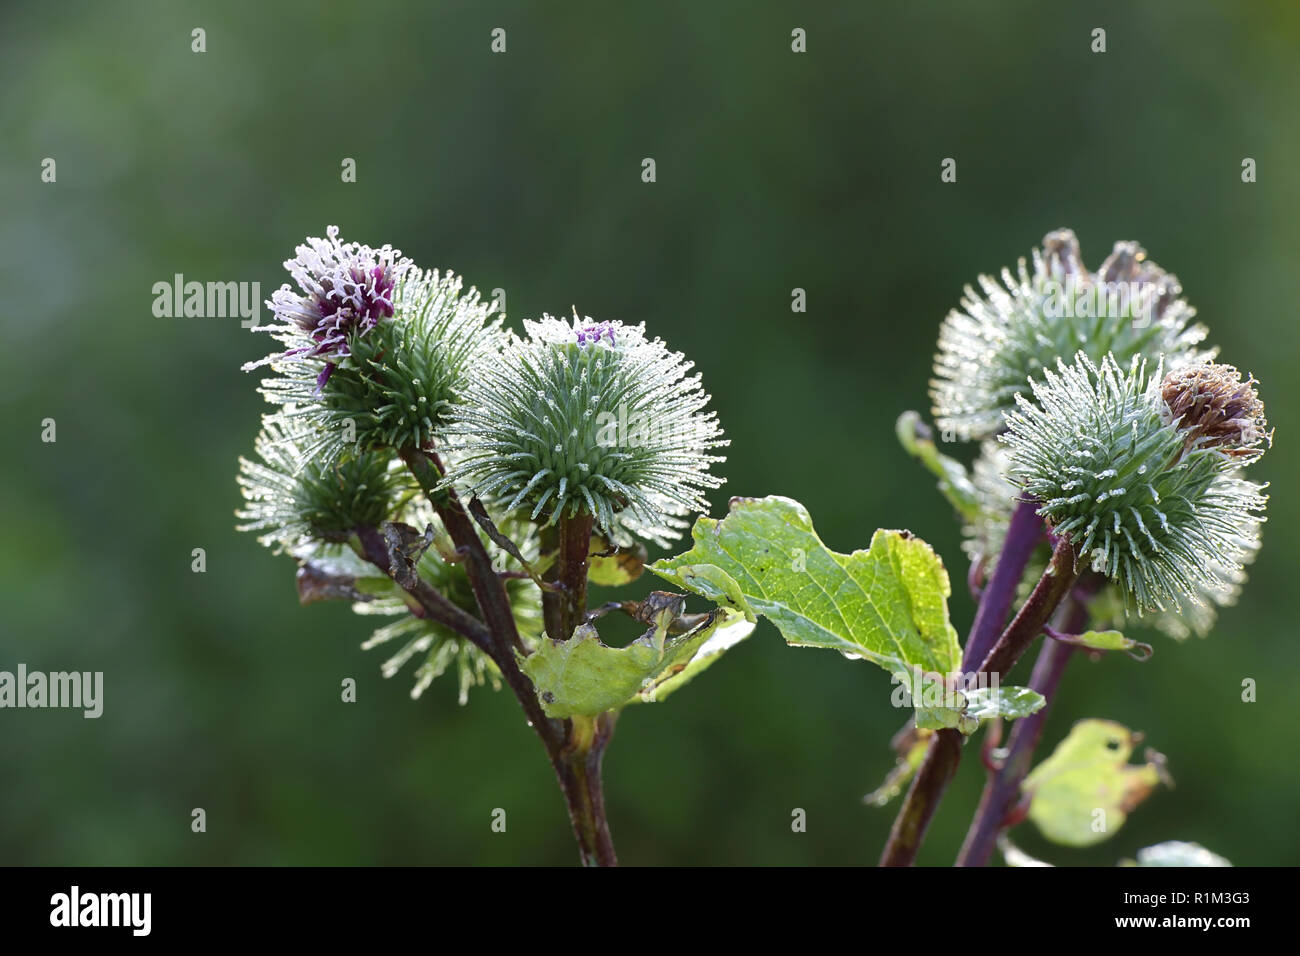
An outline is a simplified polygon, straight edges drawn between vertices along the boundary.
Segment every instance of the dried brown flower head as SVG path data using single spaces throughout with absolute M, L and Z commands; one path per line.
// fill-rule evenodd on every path
M 1168 418 L 1185 436 L 1185 448 L 1215 448 L 1227 455 L 1239 458 L 1253 458 L 1263 453 L 1261 443 L 1272 440 L 1264 414 L 1264 406 L 1254 386 L 1259 383 L 1249 375 L 1244 382 L 1237 368 L 1225 364 L 1203 363 L 1178 368 L 1168 373 L 1161 382 L 1161 395 L 1168 409 Z

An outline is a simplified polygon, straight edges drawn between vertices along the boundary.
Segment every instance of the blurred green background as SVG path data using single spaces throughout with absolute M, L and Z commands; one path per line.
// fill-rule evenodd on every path
M 731 495 L 785 494 L 805 502 L 832 548 L 864 547 L 876 526 L 907 527 L 936 545 L 954 577 L 953 619 L 963 634 L 971 616 L 956 524 L 926 477 L 896 449 L 892 424 L 904 408 L 924 408 L 936 328 L 967 282 L 1013 263 L 1054 227 L 1074 227 L 1094 267 L 1117 239 L 1137 239 L 1180 280 L 1228 360 L 1259 376 L 1279 440 L 1256 474 L 1274 483 L 1264 548 L 1245 595 L 1209 639 L 1179 645 L 1158 636 L 1153 660 L 1074 664 L 1045 734 L 1052 746 L 1080 716 L 1121 720 L 1167 755 L 1178 789 L 1158 792 L 1111 841 L 1089 851 L 1053 849 L 1022 827 L 1021 845 L 1060 863 L 1109 863 L 1162 839 L 1195 839 L 1239 864 L 1300 864 L 1292 817 L 1300 798 L 1295 710 L 1300 667 L 1293 612 L 1297 509 L 1295 253 L 1300 250 L 1299 7 L 1291 3 L 1110 2 L 1075 11 L 1028 2 L 514 4 L 510 3 L 8 3 L 0 17 L 3 469 L 0 473 L 0 668 L 103 670 L 105 713 L 0 710 L 0 864 L 573 863 L 576 854 L 549 766 L 509 694 L 477 690 L 462 709 L 447 678 L 412 703 L 409 673 L 382 680 L 383 651 L 360 651 L 369 624 L 341 605 L 297 606 L 291 565 L 234 531 L 236 456 L 249 451 L 263 404 L 240 365 L 270 347 L 231 319 L 155 319 L 151 286 L 178 273 L 200 281 L 257 281 L 269 297 L 295 244 L 337 222 L 346 238 L 396 245 L 423 265 L 455 268 L 482 289 L 506 288 L 511 322 L 549 310 L 640 322 L 697 361 L 732 443 L 715 514 Z M 753 637 L 671 702 L 626 711 L 607 759 L 608 805 L 621 858 L 629 864 L 858 864 L 875 862 L 893 813 L 861 805 L 893 761 L 886 743 L 900 723 L 884 673 L 825 652 L 788 649 L 766 622 Z M 951 863 L 983 779 L 972 750 L 936 819 L 920 862 Z M 958 159 L 958 183 L 940 184 L 942 158 Z M 358 680 L 358 703 L 339 702 L 341 678 Z M 791 314 L 791 288 L 807 289 L 808 313 Z M 1242 678 L 1258 680 L 1258 703 L 1240 702 Z M 489 52 L 492 28 L 507 29 L 507 53 Z M 1258 161 L 1258 183 L 1241 183 L 1242 157 Z M 207 810 L 208 833 L 190 833 L 193 807 Z M 790 52 L 792 28 L 807 30 L 808 53 Z M 206 548 L 207 573 L 190 573 L 192 548 Z M 57 159 L 57 183 L 40 182 L 42 158 Z M 43 418 L 57 419 L 57 444 L 40 442 Z M 1107 29 L 1107 53 L 1089 52 L 1095 26 Z M 356 158 L 358 182 L 341 183 L 342 158 Z M 508 810 L 507 834 L 490 832 L 495 807 Z M 790 832 L 794 807 L 808 811 L 807 833 Z M 642 158 L 657 160 L 657 183 L 640 181 Z M 205 28 L 207 53 L 191 52 L 192 28 Z

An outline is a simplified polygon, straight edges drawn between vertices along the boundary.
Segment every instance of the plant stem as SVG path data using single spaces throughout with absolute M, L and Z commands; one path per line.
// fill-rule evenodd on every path
M 1043 708 L 1030 716 L 1015 721 L 1008 743 L 1006 756 L 996 772 L 992 772 L 983 792 L 979 806 L 956 862 L 956 866 L 984 866 L 988 863 L 1007 816 L 1019 801 L 1021 783 L 1029 771 L 1033 754 L 1041 738 L 1054 698 L 1074 649 L 1071 645 L 1047 639 L 1039 652 L 1028 686 L 1042 695 L 1046 702 Z M 1093 593 L 1080 585 L 1057 613 L 1057 626 L 1069 633 L 1077 633 L 1087 626 L 1087 604 Z
M 963 739 L 958 731 L 946 729 L 936 733 L 894 823 L 880 861 L 880 866 L 908 866 L 914 862 L 929 823 L 960 761 Z M 1077 578 L 1076 553 L 1067 536 L 1057 542 L 1051 561 L 1029 597 L 980 665 L 975 679 L 982 677 L 990 684 L 1007 673 L 1039 633 Z
M 522 650 L 523 646 L 514 619 L 505 584 L 496 574 L 489 556 L 480 538 L 475 524 L 451 489 L 439 489 L 438 485 L 444 474 L 437 458 L 407 445 L 399 452 L 439 515 L 447 532 L 456 546 L 465 556 L 468 577 L 485 621 L 493 634 L 504 638 L 509 646 Z
M 1054 693 L 1073 651 L 1070 646 L 1054 641 L 1045 641 L 1028 686 L 1044 696 L 1048 703 L 1035 714 L 1015 721 L 1008 744 L 1008 753 L 1000 769 L 991 776 L 984 789 L 979 806 L 956 862 L 957 866 L 986 866 L 1007 816 L 1018 800 L 1020 783 L 1028 772 L 1033 751 L 1041 735 Z
M 580 858 L 584 865 L 617 865 L 617 861 L 606 819 L 601 778 L 602 756 L 613 731 L 614 714 L 564 720 L 546 717 L 533 684 L 519 667 L 518 657 L 526 652 L 516 625 L 505 582 L 498 576 L 472 518 L 452 489 L 438 487 L 444 474 L 440 461 L 430 453 L 408 446 L 399 452 L 434 507 L 453 542 L 465 558 L 467 574 L 490 637 L 488 653 L 519 702 L 530 725 L 541 739 L 560 784 L 579 846 Z M 589 520 L 581 547 L 582 557 L 565 575 L 576 575 L 580 563 L 581 585 L 565 583 L 582 602 L 572 620 L 580 620 L 586 604 L 586 563 L 592 527 Z M 561 521 L 561 551 L 568 556 L 577 552 L 582 523 L 566 532 Z
M 1018 587 L 1032 553 L 1044 536 L 1043 521 L 1037 514 L 1038 501 L 1026 500 L 1017 503 L 1012 513 L 1005 538 L 992 575 L 980 599 L 964 651 L 962 667 L 963 671 L 970 671 L 983 661 L 1003 629 Z
M 987 655 L 980 667 L 980 674 L 1001 678 L 1011 670 L 1035 638 L 1040 634 L 1059 604 L 1070 592 L 1078 576 L 1077 554 L 1067 535 L 1058 540 L 1047 568 L 1027 600 Z
M 612 735 L 617 713 L 610 711 L 595 717 L 576 716 L 569 721 L 570 733 L 556 768 L 568 805 L 583 864 L 587 866 L 617 866 L 617 860 L 604 808 L 602 777 L 602 763 L 604 751 Z
M 1018 586 L 1034 549 L 1042 538 L 1043 523 L 1036 513 L 1037 503 L 1027 500 L 1018 504 L 1013 511 L 1007 534 L 991 579 L 982 592 L 963 655 L 962 670 L 971 672 L 992 646 L 1004 625 Z M 941 731 L 932 742 L 894 823 L 880 865 L 910 865 L 914 860 L 934 811 L 960 760 L 961 738 L 956 731 Z
M 355 531 L 366 559 L 395 580 L 415 601 L 416 607 L 413 611 L 417 616 L 434 621 L 467 638 L 486 653 L 492 654 L 492 635 L 482 622 L 453 603 L 417 574 L 403 574 L 392 567 L 387 547 L 381 534 L 373 526 L 358 526 Z
M 957 770 L 964 741 L 960 732 L 953 729 L 941 729 L 935 733 L 896 817 L 880 861 L 880 866 L 910 866 L 914 862 L 931 819 L 947 787 Z
M 586 611 L 589 558 L 594 519 L 590 514 L 581 513 L 558 519 L 554 541 L 556 557 L 544 578 L 559 585 L 559 590 L 543 592 L 543 613 L 547 633 L 553 640 L 562 641 L 571 637 L 576 626 L 582 622 Z

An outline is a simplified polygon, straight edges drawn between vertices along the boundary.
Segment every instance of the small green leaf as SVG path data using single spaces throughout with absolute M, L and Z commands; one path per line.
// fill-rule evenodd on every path
M 956 703 L 949 707 L 930 707 L 922 705 L 916 705 L 914 718 L 918 729 L 928 730 L 955 729 L 967 737 L 979 728 L 979 721 L 976 717 L 967 716 L 965 712 L 965 698 L 959 692 L 954 695 Z
M 1081 847 L 1100 843 L 1118 831 L 1131 811 L 1150 795 L 1155 786 L 1164 779 L 1162 758 L 1149 751 L 1147 764 L 1131 765 L 1127 762 L 1140 737 L 1113 721 L 1090 719 L 1077 722 L 1055 751 L 1026 777 L 1021 788 L 1031 799 L 1028 815 L 1047 839 L 1065 845 Z
M 593 625 L 580 625 L 570 639 L 557 642 L 544 637 L 533 654 L 521 660 L 521 669 L 533 682 L 545 712 L 551 717 L 593 716 L 637 702 L 662 701 L 714 662 L 722 653 L 748 636 L 754 627 L 737 615 L 718 611 L 684 634 L 669 637 L 668 627 L 682 608 L 681 599 L 664 608 L 648 632 L 625 647 L 609 647 L 601 642 Z
M 1068 635 L 1052 632 L 1048 635 L 1053 639 L 1065 643 L 1093 650 L 1108 651 L 1124 651 L 1136 660 L 1145 661 L 1151 657 L 1154 649 L 1149 645 L 1126 637 L 1120 632 L 1115 630 L 1095 631 L 1090 630 L 1081 634 Z
M 965 714 L 980 720 L 997 718 L 1012 719 L 1026 717 L 1043 708 L 1046 702 L 1043 696 L 1029 688 L 1017 686 L 996 687 L 978 687 L 964 692 L 967 703 Z
M 643 681 L 640 692 L 631 702 L 661 702 L 710 666 L 725 652 L 748 637 L 753 631 L 754 625 L 738 615 L 719 612 L 713 620 L 699 626 L 681 637 L 670 640 L 666 655 L 666 665 L 660 667 L 651 685 Z
M 1231 862 L 1194 842 L 1168 841 L 1141 849 L 1137 854 L 1137 861 L 1123 861 L 1120 865 L 1146 867 L 1232 867 Z
M 949 693 L 950 706 L 928 706 L 924 697 L 916 707 L 916 723 L 918 728 L 934 730 L 953 727 L 968 736 L 977 730 L 982 720 L 999 718 L 1012 719 L 1028 716 L 1045 706 L 1045 699 L 1035 691 L 1025 687 L 1012 686 L 999 688 L 979 687 Z
M 939 452 L 933 438 L 932 431 L 915 411 L 907 411 L 900 416 L 896 424 L 896 433 L 900 443 L 906 453 L 915 458 L 939 479 L 939 490 L 961 516 L 969 521 L 977 520 L 980 510 L 976 491 L 963 464 Z
M 948 617 L 949 579 L 941 561 L 926 543 L 904 531 L 877 530 L 868 550 L 845 555 L 829 550 L 816 535 L 809 514 L 800 503 L 780 496 L 757 499 L 732 499 L 730 513 L 721 520 L 702 518 L 694 524 L 692 550 L 649 566 L 655 574 L 754 619 L 761 613 L 774 623 L 789 644 L 837 650 L 849 657 L 870 660 L 906 681 L 917 668 L 927 674 L 951 675 L 960 667 L 960 644 Z

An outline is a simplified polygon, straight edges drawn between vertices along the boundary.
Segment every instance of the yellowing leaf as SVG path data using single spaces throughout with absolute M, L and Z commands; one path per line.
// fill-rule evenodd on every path
M 1150 757 L 1146 764 L 1131 765 L 1127 762 L 1140 738 L 1122 725 L 1112 721 L 1092 719 L 1077 722 L 1055 751 L 1026 777 L 1021 789 L 1031 800 L 1028 815 L 1047 839 L 1065 845 L 1081 847 L 1100 843 L 1118 831 L 1132 810 L 1146 798 L 1163 777 L 1162 758 Z
M 589 559 L 589 568 L 588 579 L 594 585 L 614 587 L 624 585 L 636 580 L 643 572 L 647 554 L 645 546 L 639 543 L 629 548 L 619 549 L 612 548 L 603 536 L 597 535 L 592 540 L 592 554 Z

